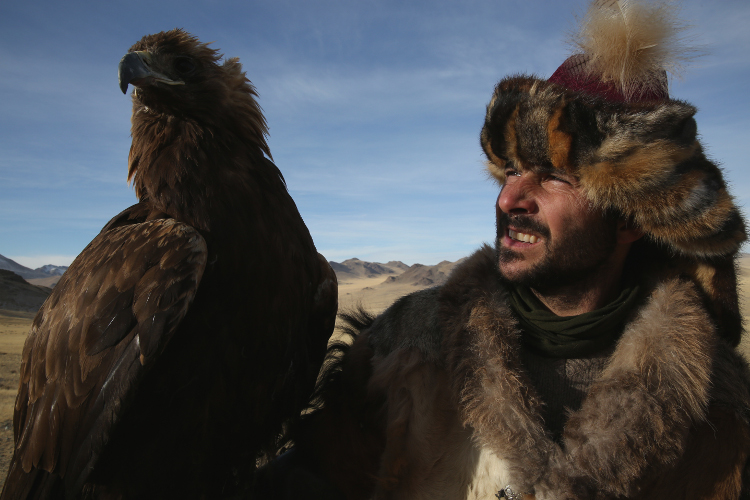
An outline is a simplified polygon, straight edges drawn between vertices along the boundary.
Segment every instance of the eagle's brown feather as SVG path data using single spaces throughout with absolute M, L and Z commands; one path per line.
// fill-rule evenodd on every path
M 143 372 L 150 367 L 185 315 L 196 293 L 206 262 L 207 251 L 204 239 L 191 227 L 168 219 L 121 227 L 100 233 L 71 265 L 37 315 L 23 351 L 20 373 L 21 383 L 14 418 L 15 439 L 19 465 L 27 473 L 34 467 L 65 474 L 72 464 L 72 475 L 81 474 L 83 465 L 96 460 L 102 448 L 103 442 L 83 443 L 96 439 L 96 434 L 108 432 L 119 416 L 118 409 Z M 74 443 L 79 446 L 61 454 L 61 449 Z M 102 394 L 107 398 L 92 397 Z
M 131 82 L 135 86 L 129 173 L 140 202 L 114 218 L 72 264 L 38 314 L 24 348 L 14 425 L 16 448 L 2 498 L 210 498 L 243 493 L 249 486 L 258 455 L 275 444 L 283 423 L 298 416 L 310 396 L 334 323 L 337 304 L 337 278 L 324 258 L 319 255 L 265 143 L 266 126 L 251 85 L 234 58 L 220 65 L 218 53 L 182 30 L 175 30 L 145 37 L 130 50 L 139 52 L 162 81 L 141 77 Z

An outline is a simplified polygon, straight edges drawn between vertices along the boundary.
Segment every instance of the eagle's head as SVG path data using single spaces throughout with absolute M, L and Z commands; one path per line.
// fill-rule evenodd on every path
M 264 153 L 270 157 L 270 152 L 266 143 L 267 125 L 255 98 L 257 94 L 254 87 L 246 77 L 237 58 L 232 58 L 221 61 L 223 55 L 180 28 L 146 36 L 136 43 L 120 61 L 118 75 L 121 90 L 126 93 L 128 85 L 133 85 L 133 112 L 134 130 L 138 116 L 156 115 L 165 119 L 163 123 L 178 121 L 191 121 L 206 131 L 230 133 L 245 140 L 252 139 Z

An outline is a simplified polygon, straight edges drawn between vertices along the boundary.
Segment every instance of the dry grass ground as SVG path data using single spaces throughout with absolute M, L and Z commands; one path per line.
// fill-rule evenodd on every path
M 0 309 L 0 486 L 4 483 L 13 448 L 13 434 L 12 423 L 14 403 L 19 381 L 18 371 L 20 364 L 23 344 L 30 328 L 35 313 L 11 311 Z
M 18 384 L 18 372 L 23 344 L 32 322 L 35 313 L 10 311 L 0 309 L 0 488 L 2 487 L 12 453 L 13 441 L 12 420 L 14 403 Z M 380 276 L 375 278 L 362 278 L 342 283 L 339 288 L 340 309 L 353 307 L 360 303 L 373 312 L 380 312 L 398 298 L 421 288 L 415 285 L 391 283 L 382 287 L 385 278 Z M 743 291 L 742 308 L 744 317 L 750 318 L 750 256 L 741 259 L 741 275 L 740 284 Z M 741 352 L 750 360 L 750 336 L 746 336 L 740 347 Z
M 374 278 L 365 278 L 354 281 L 341 283 L 339 286 L 339 309 L 342 310 L 351 308 L 361 304 L 365 306 L 370 311 L 378 313 L 384 310 L 397 299 L 422 288 L 409 284 L 397 284 L 393 283 L 385 286 L 380 286 L 387 277 L 379 276 Z

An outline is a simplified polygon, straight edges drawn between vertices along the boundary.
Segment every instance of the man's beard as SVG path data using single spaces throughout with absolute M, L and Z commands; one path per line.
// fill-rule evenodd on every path
M 597 274 L 601 266 L 613 253 L 616 246 L 616 219 L 604 216 L 596 227 L 577 228 L 574 224 L 569 225 L 570 229 L 552 241 L 549 228 L 529 215 L 510 215 L 498 210 L 497 225 L 496 249 L 500 273 L 505 280 L 517 285 L 527 286 L 541 292 L 549 291 L 585 282 Z M 511 222 L 515 230 L 522 232 L 532 232 L 541 236 L 545 251 L 542 259 L 527 269 L 509 277 L 503 269 L 503 264 L 524 260 L 524 255 L 501 245 L 501 239 L 506 235 L 506 229 Z

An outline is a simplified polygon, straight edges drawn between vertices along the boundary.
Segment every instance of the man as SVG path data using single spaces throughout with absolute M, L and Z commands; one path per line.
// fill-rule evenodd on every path
M 750 376 L 747 364 L 735 350 L 742 332 L 734 260 L 745 237 L 744 223 L 728 193 L 719 168 L 706 159 L 696 138 L 695 108 L 669 98 L 663 73 L 649 69 L 623 81 L 607 79 L 609 68 L 588 64 L 602 58 L 587 51 L 570 58 L 547 80 L 519 75 L 500 81 L 488 106 L 481 139 L 490 172 L 499 182 L 496 248 L 483 247 L 455 270 L 444 285 L 403 297 L 376 319 L 355 314 L 348 317 L 360 335 L 324 376 L 320 388 L 322 405 L 295 434 L 296 449 L 260 473 L 261 481 L 280 481 L 290 498 L 295 490 L 311 499 L 317 491 L 338 491 L 343 498 L 431 499 L 750 498 Z M 595 9 L 612 9 L 613 1 L 595 2 Z

